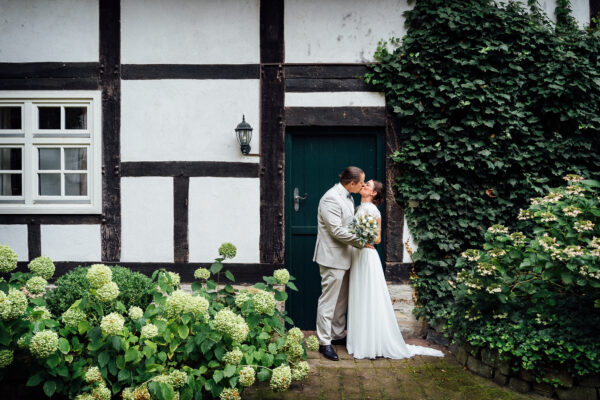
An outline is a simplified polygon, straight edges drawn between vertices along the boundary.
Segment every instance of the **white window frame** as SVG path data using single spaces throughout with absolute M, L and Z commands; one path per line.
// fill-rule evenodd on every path
M 0 196 L 0 214 L 100 214 L 102 210 L 102 170 L 101 91 L 0 91 L 0 106 L 21 106 L 22 130 L 0 130 L 0 147 L 22 147 L 22 196 Z M 87 196 L 38 196 L 38 148 L 61 148 L 61 187 L 64 187 L 64 148 L 81 147 L 87 148 Z M 61 128 L 65 127 L 65 106 L 87 107 L 87 129 L 54 130 L 38 129 L 38 106 L 61 106 Z

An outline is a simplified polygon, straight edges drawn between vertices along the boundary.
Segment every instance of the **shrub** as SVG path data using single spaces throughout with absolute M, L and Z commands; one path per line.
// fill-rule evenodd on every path
M 532 199 L 530 208 L 521 211 L 516 222 L 519 231 L 511 232 L 503 225 L 495 225 L 487 229 L 483 249 L 467 249 L 457 263 L 457 277 L 449 283 L 456 286 L 454 302 L 448 323 L 451 332 L 458 338 L 475 346 L 484 346 L 497 350 L 507 358 L 514 358 L 520 367 L 531 370 L 540 378 L 544 377 L 545 367 L 560 365 L 576 376 L 600 371 L 598 329 L 600 323 L 600 183 L 570 175 L 565 177 L 569 181 L 568 186 L 552 189 L 545 197 Z
M 56 287 L 46 293 L 46 303 L 51 312 L 55 315 L 60 315 L 64 312 L 77 300 L 82 298 L 90 290 L 90 281 L 85 277 L 90 267 L 78 267 L 57 279 L 55 283 Z M 145 309 L 151 301 L 151 296 L 148 292 L 152 289 L 153 285 L 152 280 L 141 273 L 133 272 L 126 268 L 118 266 L 111 266 L 112 279 L 119 289 L 120 293 L 117 299 L 127 307 L 136 306 Z
M 419 0 L 406 15 L 407 34 L 392 51 L 380 45 L 375 54 L 377 62 L 365 79 L 386 93 L 386 102 L 398 119 L 397 141 L 399 148 L 393 155 L 399 173 L 396 179 L 397 199 L 405 208 L 407 222 L 419 249 L 414 254 L 419 315 L 434 321 L 443 321 L 453 298 L 448 282 L 459 254 L 468 248 L 483 244 L 485 229 L 492 224 L 502 224 L 512 228 L 519 209 L 526 207 L 528 198 L 542 195 L 551 187 L 560 185 L 562 176 L 572 171 L 590 177 L 600 175 L 600 120 L 597 115 L 600 97 L 600 35 L 598 31 L 583 32 L 573 28 L 565 2 L 561 0 L 561 24 L 557 27 L 544 18 L 534 0 L 529 11 L 517 2 L 503 3 L 490 0 L 461 1 Z

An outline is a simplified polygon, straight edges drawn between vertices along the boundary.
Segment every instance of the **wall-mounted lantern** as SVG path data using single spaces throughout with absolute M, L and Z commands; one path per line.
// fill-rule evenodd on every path
M 250 144 L 250 140 L 251 142 L 253 128 L 245 121 L 245 117 L 243 114 L 243 119 L 241 123 L 239 123 L 235 129 L 236 135 L 237 135 L 237 139 L 240 145 L 241 151 L 243 155 L 248 155 L 251 149 Z

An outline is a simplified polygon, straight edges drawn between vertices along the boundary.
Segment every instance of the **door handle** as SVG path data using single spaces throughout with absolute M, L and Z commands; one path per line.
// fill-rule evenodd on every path
M 308 198 L 308 194 L 306 193 L 302 196 L 299 195 L 299 191 L 298 188 L 294 188 L 293 194 L 294 208 L 295 212 L 299 211 L 300 201 L 300 200 L 304 200 Z

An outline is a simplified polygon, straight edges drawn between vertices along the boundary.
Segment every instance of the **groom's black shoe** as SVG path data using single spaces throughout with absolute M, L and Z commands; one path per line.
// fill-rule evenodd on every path
M 338 361 L 339 359 L 338 355 L 337 354 L 331 345 L 319 345 L 319 352 L 321 353 L 327 358 L 334 361 Z
M 339 339 L 333 339 L 331 342 L 332 345 L 341 345 L 345 346 L 347 342 L 346 337 Z

